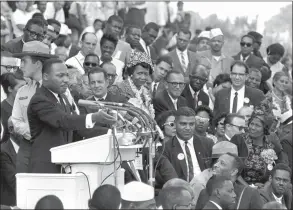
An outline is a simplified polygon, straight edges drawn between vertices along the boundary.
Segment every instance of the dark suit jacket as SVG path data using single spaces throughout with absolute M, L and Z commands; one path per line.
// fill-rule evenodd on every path
M 248 68 L 254 67 L 260 69 L 264 64 L 265 66 L 265 61 L 259 57 L 254 55 L 255 54 L 251 54 L 247 60 L 244 62 L 250 67 Z M 238 55 L 232 56 L 234 59 L 235 60 L 240 60 L 240 53 L 236 54 Z
M 191 93 L 189 85 L 186 85 L 186 86 L 181 95 L 182 96 L 186 99 L 188 107 L 192 108 L 194 111 L 196 107 L 200 105 L 204 105 L 209 106 L 209 96 L 202 90 L 200 90 L 198 94 L 198 99 L 197 104 L 195 107 L 193 95 Z M 201 104 L 198 103 L 201 101 Z
M 15 53 L 21 53 L 23 48 L 23 44 L 22 37 L 18 37 L 16 38 L 11 40 L 4 44 L 2 47 L 4 50 L 14 54 Z
M 273 193 L 273 190 L 271 185 L 267 185 L 269 186 L 266 186 L 262 189 L 260 191 L 261 198 L 264 204 L 269 202 L 276 201 L 272 193 Z M 284 194 L 282 201 L 282 204 L 286 206 L 288 210 L 289 209 L 291 208 L 292 196 L 292 192 L 288 192 L 291 194 Z
M 110 129 L 110 126 L 102 123 L 102 122 L 100 123 L 96 123 L 94 127 L 95 128 L 89 129 L 79 130 L 78 134 L 81 135 L 82 138 L 91 138 L 97 136 L 103 135 L 107 133 L 108 129 Z M 111 93 L 107 93 L 107 95 L 105 99 L 105 101 L 110 102 L 125 103 L 127 102 L 126 98 L 120 95 L 115 95 Z M 99 109 L 92 107 L 94 108 L 88 107 L 79 107 L 80 113 L 83 114 L 87 114 L 97 112 Z M 87 99 L 88 100 L 95 101 L 95 100 L 94 96 L 92 96 Z
M 292 140 L 292 132 L 282 138 L 280 142 L 281 142 L 282 147 L 284 151 L 287 155 L 290 168 L 292 169 L 292 161 L 293 157 L 291 156 L 293 156 L 292 151 L 293 147 Z M 291 183 L 293 183 L 293 174 L 291 174 Z
M 155 115 L 156 117 L 160 115 L 160 113 L 161 113 L 168 110 L 175 110 L 174 104 L 173 103 L 167 91 L 168 90 L 165 90 L 157 94 L 156 95 L 155 99 L 153 99 L 153 103 L 155 111 Z M 180 95 L 177 101 L 177 108 L 184 107 L 182 106 L 187 106 L 187 102 L 185 98 L 181 96 Z
M 156 93 L 155 96 L 157 96 L 159 92 L 161 92 L 165 90 L 166 89 L 165 84 L 167 82 L 163 81 L 160 81 L 156 89 Z M 151 87 L 151 85 L 149 88 L 151 97 L 153 97 L 153 91 Z
M 1 152 L 0 156 L 1 170 L 1 204 L 11 206 L 15 206 L 16 204 L 16 176 L 15 178 L 16 172 L 16 155 L 17 155 L 10 139 L 4 143 L 1 144 Z
M 219 209 L 215 204 L 209 201 L 208 201 L 204 207 L 203 209 Z M 220 205 L 219 204 L 219 206 L 220 206 Z
M 187 180 L 187 166 L 186 161 L 185 159 L 181 160 L 178 159 L 178 154 L 183 153 L 183 151 L 181 147 L 177 138 L 178 137 L 173 137 L 171 141 L 170 139 L 165 145 L 165 149 L 163 153 L 169 160 L 172 165 L 177 173 L 178 177 L 182 179 Z M 196 154 L 197 159 L 201 170 L 202 171 L 207 168 L 210 168 L 210 160 L 205 158 L 211 157 L 212 153 L 212 148 L 214 144 L 212 140 L 204 137 L 200 137 L 196 135 L 194 135 L 193 143 Z
M 170 52 L 170 53 L 166 54 L 171 57 L 173 61 L 173 70 L 179 72 L 183 73 L 183 74 L 185 78 L 185 82 L 189 83 L 189 74 L 191 70 L 196 64 L 200 62 L 200 57 L 195 53 L 189 50 L 188 51 L 188 57 L 189 63 L 186 72 L 184 72 L 184 71 L 181 64 L 180 59 L 177 54 L 176 49 L 175 49 Z
M 215 98 L 214 111 L 214 113 L 215 119 L 219 114 L 224 113 L 230 113 L 230 104 L 231 88 L 225 88 L 216 93 Z M 260 104 L 260 103 L 265 97 L 262 91 L 261 91 L 257 89 L 246 86 L 245 87 L 245 92 L 244 97 L 249 99 L 249 103 L 245 105 L 251 106 L 249 105 L 252 105 L 255 107 L 255 106 Z
M 35 94 L 32 98 L 28 106 L 28 119 L 33 143 L 32 148 L 31 157 L 29 165 L 29 172 L 34 173 L 60 173 L 60 167 L 52 163 L 51 162 L 51 154 L 49 150 L 54 147 L 66 144 L 72 142 L 73 136 L 73 131 L 83 129 L 85 129 L 86 123 L 86 115 L 78 115 L 72 114 L 73 110 L 70 109 L 69 103 L 65 97 L 63 97 L 66 102 L 66 113 L 63 109 L 62 106 L 54 95 L 46 87 L 42 86 Z
M 247 187 L 243 193 L 241 200 L 241 201 L 239 201 L 240 198 L 240 196 L 245 186 L 236 182 L 235 184 L 234 182 L 234 189 L 236 196 L 236 206 L 240 202 L 239 207 L 239 209 L 262 209 L 263 203 L 260 196 L 259 192 L 255 189 L 250 187 Z M 209 200 L 209 196 L 206 188 L 200 192 L 200 193 L 197 204 L 195 209 L 201 209 L 206 205 Z
M 12 114 L 12 109 L 13 107 L 8 103 L 6 99 L 5 100 L 1 102 L 1 121 L 4 129 L 4 133 L 2 141 L 7 141 L 9 139 L 10 135 L 8 128 L 8 120 L 9 118 Z

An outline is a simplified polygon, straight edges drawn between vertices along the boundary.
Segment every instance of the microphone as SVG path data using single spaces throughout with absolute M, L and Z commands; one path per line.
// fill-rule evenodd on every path
M 94 106 L 98 108 L 105 108 L 105 105 L 99 102 L 95 101 L 92 101 L 80 99 L 78 101 L 78 105 L 86 107 L 90 106 Z

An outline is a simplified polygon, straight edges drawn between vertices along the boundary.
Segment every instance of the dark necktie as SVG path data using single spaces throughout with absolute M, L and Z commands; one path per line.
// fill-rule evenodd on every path
M 195 108 L 197 108 L 198 100 L 197 95 L 198 95 L 196 91 L 193 96 L 194 98 L 194 104 Z
M 64 100 L 61 94 L 58 94 L 59 101 L 62 106 L 63 109 L 66 113 L 66 106 L 64 102 Z
M 237 111 L 237 106 L 238 98 L 238 94 L 236 91 L 235 94 L 233 101 L 233 104 L 232 113 L 236 113 Z
M 153 92 L 153 98 L 155 98 L 157 89 L 157 83 L 154 83 Z
M 193 179 L 194 175 L 193 166 L 191 154 L 188 146 L 188 141 L 185 141 L 185 148 L 188 164 L 188 170 L 189 168 L 188 172 L 189 170 L 187 181 L 189 182 Z
M 36 82 L 36 90 L 40 88 L 40 86 L 41 86 L 39 82 Z
M 103 98 L 99 98 L 98 101 L 105 101 L 105 99 Z

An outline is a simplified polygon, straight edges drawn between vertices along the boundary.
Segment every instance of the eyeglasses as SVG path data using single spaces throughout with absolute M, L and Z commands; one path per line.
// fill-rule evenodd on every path
M 244 47 L 246 44 L 247 47 L 251 47 L 252 45 L 252 43 L 240 42 L 241 47 Z
M 45 38 L 45 34 L 40 34 L 34 31 L 29 30 L 31 29 L 25 28 L 25 30 L 29 32 L 30 36 L 34 37 L 38 40 L 41 41 Z
M 236 76 L 240 77 L 244 77 L 248 74 L 243 73 L 239 73 L 231 72 L 231 76 L 238 77 Z
M 8 72 L 14 72 L 18 70 L 20 68 L 17 66 L 3 65 L 0 66 L 5 67 Z
M 163 124 L 163 126 L 168 125 L 172 127 L 176 126 L 175 125 L 175 123 L 173 122 L 167 122 Z
M 84 62 L 84 64 L 85 66 L 89 67 L 92 66 L 90 67 L 95 67 L 99 64 L 90 62 Z
M 204 118 L 199 116 L 195 116 L 195 119 L 198 121 L 200 121 L 204 123 L 208 123 L 210 120 L 209 118 Z
M 205 83 L 209 80 L 206 78 L 195 75 L 191 75 L 189 76 L 191 80 L 197 80 L 203 83 Z
M 170 84 L 175 88 L 178 87 L 178 84 L 180 88 L 183 88 L 185 85 L 185 83 L 171 82 L 166 82 Z
M 246 129 L 246 127 L 244 126 L 240 126 L 230 123 L 229 124 L 238 128 L 240 132 L 241 131 Z

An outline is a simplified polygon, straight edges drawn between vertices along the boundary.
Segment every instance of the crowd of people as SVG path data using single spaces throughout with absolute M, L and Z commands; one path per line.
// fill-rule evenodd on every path
M 11 208 L 16 206 L 16 173 L 60 173 L 62 167 L 51 162 L 50 148 L 106 134 L 113 124 L 121 124 L 109 110 L 78 106 L 78 100 L 101 101 L 123 103 L 139 108 L 155 120 L 164 135 L 154 157 L 155 186 L 149 185 L 147 150 L 140 150 L 142 166 L 138 167 L 133 160 L 120 163 L 125 170 L 125 185 L 122 190 L 110 185 L 100 185 L 89 200 L 89 209 L 144 209 L 148 208 L 171 209 L 292 209 L 292 59 L 281 43 L 274 43 L 268 46 L 262 46 L 263 35 L 255 31 L 249 31 L 239 38 L 239 53 L 235 55 L 225 55 L 222 50 L 225 43 L 225 35 L 220 28 L 208 26 L 195 32 L 190 31 L 190 15 L 184 12 L 182 1 L 177 2 L 178 12 L 172 19 L 168 6 L 169 2 L 165 2 L 164 22 L 145 22 L 144 2 L 83 2 L 9 1 L 1 3 L 1 200 L 1 208 Z M 62 201 L 54 195 L 47 195 L 37 202 L 35 209 L 64 209 Z M 140 129 L 137 119 L 130 114 L 121 112 L 122 118 L 135 129 Z M 260 47 L 266 47 L 266 56 L 260 53 Z

